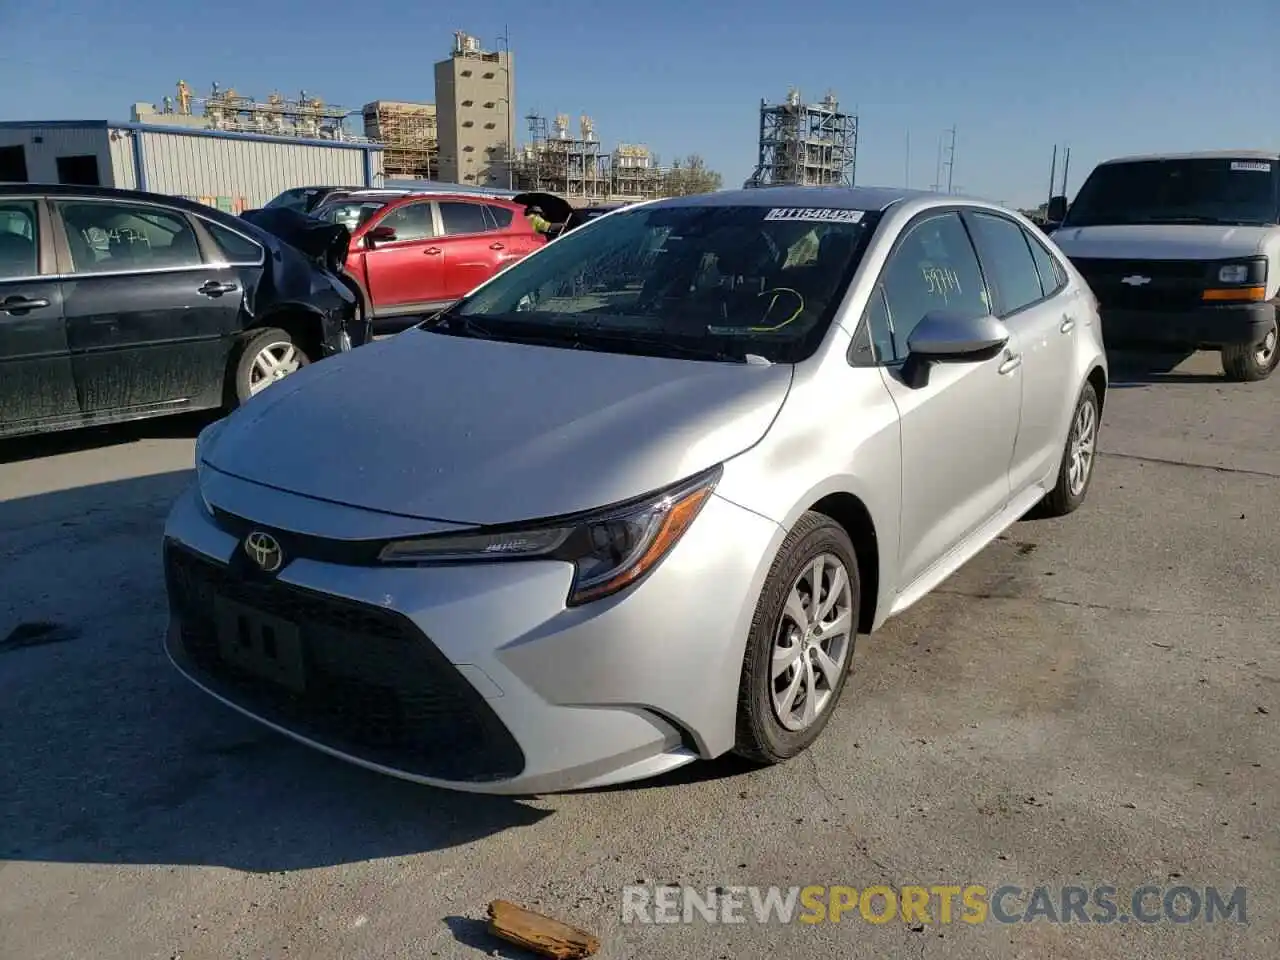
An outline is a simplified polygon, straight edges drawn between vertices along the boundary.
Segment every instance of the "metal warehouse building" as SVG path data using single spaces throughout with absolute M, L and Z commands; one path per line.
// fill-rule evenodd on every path
M 138 123 L 114 123 L 106 121 L 39 121 L 35 122 L 0 122 L 0 182 L 95 184 L 182 196 L 234 213 L 260 206 L 286 189 L 308 185 L 383 186 L 382 146 L 374 143 L 317 140 Z

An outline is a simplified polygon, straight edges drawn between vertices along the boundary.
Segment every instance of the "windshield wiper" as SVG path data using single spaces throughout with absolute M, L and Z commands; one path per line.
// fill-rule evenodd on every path
M 482 339 L 497 339 L 498 335 L 491 330 L 478 323 L 470 317 L 452 314 L 447 311 L 443 311 L 420 324 L 421 329 L 432 330 L 438 330 L 442 328 L 451 334 L 471 336 Z

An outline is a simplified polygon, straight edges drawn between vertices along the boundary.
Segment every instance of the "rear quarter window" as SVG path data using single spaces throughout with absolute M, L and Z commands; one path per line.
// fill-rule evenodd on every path
M 505 207 L 494 205 L 486 205 L 487 213 L 492 217 L 497 229 L 504 230 L 511 228 L 513 220 L 513 211 Z

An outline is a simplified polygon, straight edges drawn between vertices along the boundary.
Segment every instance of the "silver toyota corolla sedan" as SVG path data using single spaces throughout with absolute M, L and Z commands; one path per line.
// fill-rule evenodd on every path
M 172 619 L 166 647 L 177 668 L 210 694 L 281 732 L 355 763 L 429 784 L 476 792 L 528 794 L 621 783 L 733 751 L 764 762 L 784 761 L 810 746 L 831 718 L 851 668 L 855 639 L 912 605 L 1026 513 L 1069 514 L 1087 495 L 1108 374 L 1094 298 L 1078 272 L 1026 218 L 980 201 L 884 189 L 768 188 L 652 202 L 606 214 L 495 276 L 448 310 L 407 332 L 299 372 L 203 431 L 196 448 L 197 479 L 169 516 L 163 546 Z

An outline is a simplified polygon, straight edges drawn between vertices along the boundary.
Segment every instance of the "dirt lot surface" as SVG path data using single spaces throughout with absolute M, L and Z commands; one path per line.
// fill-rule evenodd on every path
M 522 956 L 484 934 L 485 905 L 500 897 L 538 908 L 597 933 L 603 958 L 1234 958 L 1280 957 L 1280 672 L 1277 507 L 1280 502 L 1280 377 L 1256 386 L 1221 383 L 1215 357 L 1196 356 L 1164 376 L 1120 366 L 1105 412 L 1101 458 L 1088 504 L 1067 520 L 1020 523 L 916 608 L 861 644 L 847 696 L 823 738 L 804 758 L 764 771 L 721 760 L 630 788 L 528 800 L 489 799 L 434 791 L 362 771 L 303 748 L 229 712 L 176 676 L 159 647 L 166 616 L 158 549 L 167 504 L 188 481 L 195 424 L 188 419 L 0 446 L 0 958 L 382 958 Z M 1247 923 L 1030 923 L 870 924 L 854 912 L 835 924 L 623 924 L 622 887 L 635 883 L 717 886 L 869 885 L 1116 886 L 1121 914 L 1137 886 L 1247 888 Z

